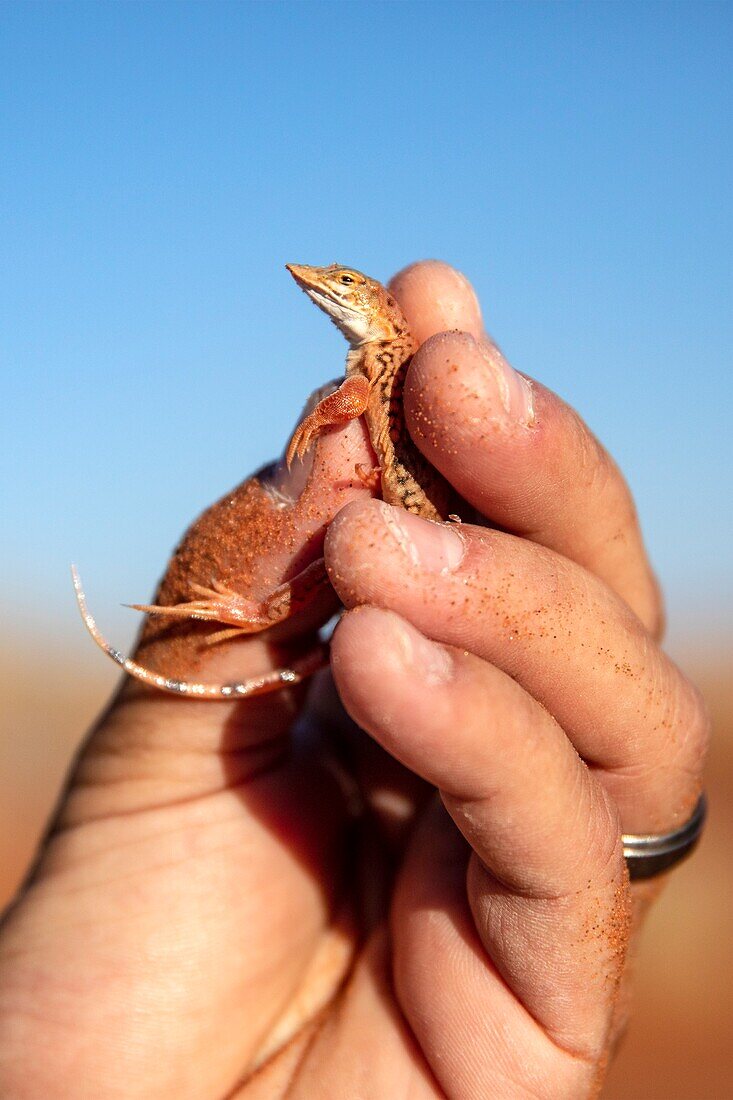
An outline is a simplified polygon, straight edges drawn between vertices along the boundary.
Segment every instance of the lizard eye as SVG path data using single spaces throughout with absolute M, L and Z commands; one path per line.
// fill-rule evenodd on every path
M 352 284 L 355 280 L 349 275 L 344 274 L 340 278 L 340 282 L 345 285 Z

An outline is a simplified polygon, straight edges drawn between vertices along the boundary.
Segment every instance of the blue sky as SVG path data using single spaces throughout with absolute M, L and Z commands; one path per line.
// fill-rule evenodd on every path
M 309 390 L 340 372 L 346 345 L 294 288 L 282 264 L 346 262 L 382 278 L 417 257 L 438 256 L 464 269 L 480 292 L 489 328 L 516 366 L 553 387 L 578 408 L 620 461 L 637 496 L 653 558 L 668 592 L 674 638 L 691 622 L 725 624 L 731 613 L 730 377 L 732 336 L 731 79 L 733 8 L 728 4 L 204 3 L 4 4 L 0 9 L 0 198 L 7 261 L 0 273 L 0 353 L 3 369 L 2 425 L 4 619 L 20 632 L 46 631 L 38 656 L 46 659 L 61 638 L 74 654 L 88 651 L 72 602 L 67 564 L 80 564 L 97 615 L 118 644 L 130 639 L 136 619 L 119 602 L 146 599 L 178 535 L 199 510 L 280 449 Z

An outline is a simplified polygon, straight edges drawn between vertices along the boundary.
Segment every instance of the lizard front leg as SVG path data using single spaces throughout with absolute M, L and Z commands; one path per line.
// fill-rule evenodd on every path
M 314 440 L 330 427 L 343 424 L 362 415 L 367 407 L 370 389 L 369 380 L 363 374 L 354 374 L 347 377 L 338 389 L 321 400 L 309 415 L 302 420 L 294 432 L 286 453 L 286 462 L 289 469 L 295 456 L 302 460 Z

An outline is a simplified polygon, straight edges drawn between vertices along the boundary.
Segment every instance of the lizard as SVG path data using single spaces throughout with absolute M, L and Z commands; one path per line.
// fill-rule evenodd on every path
M 397 301 L 381 283 L 350 267 L 334 264 L 324 267 L 288 264 L 287 268 L 300 288 L 336 325 L 349 343 L 343 382 L 320 399 L 296 426 L 284 456 L 288 470 L 296 459 L 302 461 L 318 437 L 330 428 L 363 416 L 377 464 L 370 472 L 356 464 L 357 481 L 387 502 L 434 521 L 446 520 L 450 487 L 415 447 L 405 423 L 402 401 L 404 378 L 417 345 Z M 325 525 L 313 533 L 321 553 L 280 584 L 267 575 L 267 556 L 288 543 L 292 530 L 288 508 L 256 475 L 204 513 L 188 532 L 177 550 L 154 603 L 129 605 L 169 626 L 183 620 L 190 635 L 193 623 L 217 623 L 222 629 L 204 634 L 203 644 L 214 644 L 242 635 L 259 633 L 320 602 L 331 588 L 322 553 Z M 298 683 L 327 663 L 327 648 L 319 644 L 289 666 L 238 683 L 214 684 L 182 679 L 158 672 L 121 653 L 104 638 L 89 610 L 78 571 L 71 567 L 78 605 L 89 634 L 105 653 L 135 679 L 168 693 L 205 700 L 242 699 Z M 155 641 L 155 626 L 148 620 L 142 639 Z M 257 581 L 270 587 L 263 599 L 256 599 Z M 344 502 L 343 497 L 333 505 L 333 516 Z M 199 583 L 202 573 L 210 578 L 206 586 Z M 307 496 L 307 484 L 298 504 Z

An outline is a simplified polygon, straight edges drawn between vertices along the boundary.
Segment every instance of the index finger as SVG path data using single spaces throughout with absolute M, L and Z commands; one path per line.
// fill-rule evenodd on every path
M 645 552 L 633 500 L 617 465 L 577 414 L 555 394 L 515 372 L 485 332 L 476 296 L 466 278 L 447 265 L 429 260 L 401 271 L 390 285 L 422 345 L 413 360 L 405 388 L 405 412 L 410 431 L 420 449 L 468 502 L 498 526 L 555 550 L 593 572 L 621 596 L 655 635 L 662 631 L 662 609 L 658 586 Z

